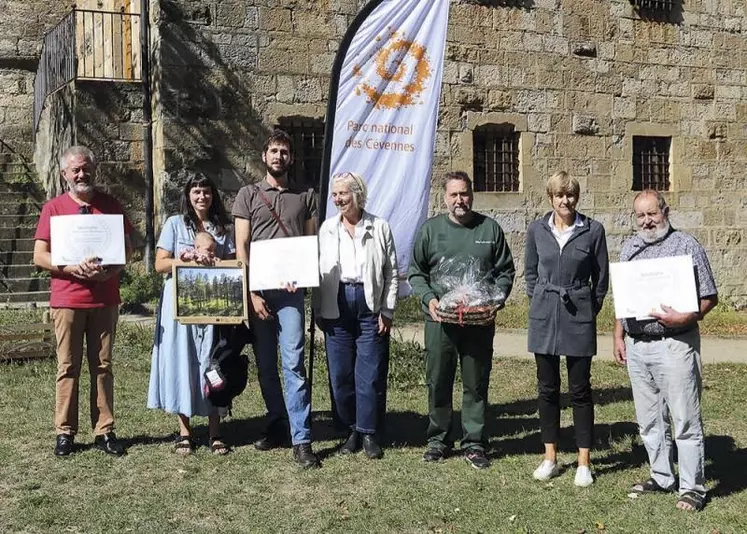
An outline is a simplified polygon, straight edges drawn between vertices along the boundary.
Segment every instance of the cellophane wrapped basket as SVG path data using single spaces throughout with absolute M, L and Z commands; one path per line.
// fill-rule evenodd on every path
M 443 322 L 459 324 L 460 326 L 473 325 L 486 325 L 494 322 L 496 311 L 503 306 L 506 296 L 504 292 L 493 283 L 490 273 L 482 272 L 479 258 L 471 256 L 464 258 L 443 258 L 431 273 L 431 284 L 440 289 L 443 294 L 440 300 L 436 313 Z

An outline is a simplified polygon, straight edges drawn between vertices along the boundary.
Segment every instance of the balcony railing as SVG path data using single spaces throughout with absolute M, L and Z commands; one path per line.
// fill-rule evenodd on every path
M 137 82 L 141 81 L 140 14 L 123 12 L 83 10 L 75 8 L 45 35 L 34 88 L 34 133 L 36 133 L 45 101 L 48 96 L 75 79 Z

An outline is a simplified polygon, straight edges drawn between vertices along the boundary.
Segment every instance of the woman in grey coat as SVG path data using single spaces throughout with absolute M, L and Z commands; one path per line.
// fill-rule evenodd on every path
M 537 365 L 539 415 L 542 439 L 545 446 L 545 457 L 534 473 L 534 479 L 547 480 L 559 474 L 557 463 L 557 445 L 560 428 L 560 355 L 566 356 L 569 386 L 572 400 L 574 423 L 578 453 L 578 467 L 575 478 L 576 486 L 590 486 L 593 482 L 590 464 L 590 451 L 593 441 L 594 414 L 590 378 L 591 358 L 596 352 L 596 316 L 601 308 L 608 289 L 608 255 L 603 225 L 575 211 L 580 191 L 579 182 L 564 172 L 557 172 L 547 181 L 547 193 L 553 210 L 531 224 L 527 232 L 525 258 L 525 277 L 527 293 L 531 300 L 529 315 L 528 350 L 534 353 Z

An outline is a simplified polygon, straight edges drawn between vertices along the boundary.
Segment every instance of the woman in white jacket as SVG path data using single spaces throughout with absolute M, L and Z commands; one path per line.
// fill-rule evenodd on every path
M 320 329 L 324 332 L 333 401 L 339 421 L 349 429 L 349 434 L 339 452 L 346 455 L 356 452 L 361 448 L 370 459 L 382 457 L 383 453 L 377 438 L 385 412 L 390 334 L 398 287 L 396 251 L 391 230 L 386 221 L 364 210 L 368 190 L 361 176 L 354 173 L 341 173 L 333 177 L 331 183 L 332 199 L 339 213 L 323 222 L 319 232 L 321 282 L 313 297 L 313 305 Z

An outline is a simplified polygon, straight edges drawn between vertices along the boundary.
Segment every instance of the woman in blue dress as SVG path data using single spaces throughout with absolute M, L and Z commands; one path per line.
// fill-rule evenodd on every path
M 213 183 L 209 178 L 198 174 L 186 183 L 183 193 L 181 214 L 172 216 L 166 221 L 158 241 L 155 262 L 156 271 L 167 275 L 159 306 L 154 341 L 147 407 L 159 409 L 178 415 L 179 433 L 175 447 L 177 453 L 185 455 L 191 454 L 195 447 L 190 420 L 194 416 L 208 416 L 210 448 L 213 453 L 221 455 L 229 452 L 229 448 L 220 437 L 220 415 L 217 408 L 210 405 L 204 394 L 204 373 L 207 367 L 213 344 L 216 327 L 212 325 L 188 325 L 177 322 L 174 317 L 173 303 L 174 282 L 171 276 L 173 262 L 193 247 L 196 233 L 205 231 L 213 236 L 217 245 L 215 259 L 231 259 L 235 257 L 235 248 L 233 238 L 228 228 L 229 220 L 222 202 Z M 215 260 L 201 258 L 201 263 L 210 263 Z

